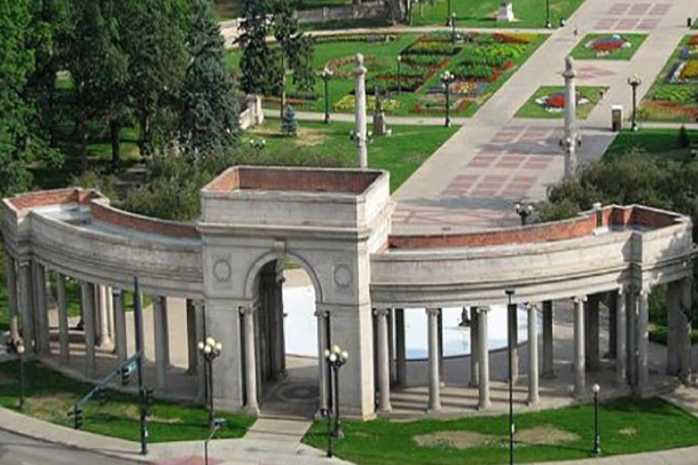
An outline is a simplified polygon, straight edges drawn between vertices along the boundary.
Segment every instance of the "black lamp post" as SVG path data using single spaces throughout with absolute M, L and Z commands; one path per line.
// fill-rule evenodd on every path
M 456 35 L 456 15 L 454 11 L 452 14 L 451 12 L 451 38 L 452 44 L 456 43 L 457 36 Z
M 209 436 L 204 442 L 204 465 L 209 465 L 208 456 L 208 447 L 209 443 L 220 428 L 226 425 L 226 420 L 222 418 L 217 418 L 213 420 L 213 425 L 210 431 L 211 431 Z
M 626 80 L 632 89 L 632 106 L 633 104 L 632 112 L 632 116 L 631 131 L 638 131 L 636 112 L 637 114 L 637 88 L 643 83 L 639 76 L 636 74 Z
M 452 0 L 448 0 L 447 22 L 446 23 L 447 26 L 452 26 L 454 19 L 455 15 L 452 10 Z
M 455 80 L 455 76 L 447 70 L 443 72 L 441 77 L 441 81 L 443 85 L 445 96 L 445 127 L 451 127 L 450 110 L 450 84 Z
M 330 438 L 339 439 L 343 436 L 340 423 L 339 398 L 339 382 L 338 377 L 340 368 L 348 361 L 348 353 L 340 348 L 338 345 L 334 345 L 331 349 L 325 350 L 325 358 L 330 368 L 331 374 L 330 380 L 332 396 L 332 400 L 331 404 L 334 415 L 334 423 Z M 332 440 L 329 440 L 328 457 L 332 455 Z
M 517 306 L 512 301 L 515 292 L 512 288 L 505 291 L 508 298 L 508 305 L 507 309 L 508 319 L 508 372 L 509 394 L 509 464 L 514 465 L 514 441 L 515 427 L 513 413 L 513 359 L 512 350 L 513 352 L 514 331 L 517 331 L 517 328 L 513 328 L 511 323 L 514 319 L 512 313 L 517 311 Z
M 326 66 L 320 74 L 321 79 L 323 80 L 324 86 L 324 123 L 328 125 L 330 121 L 329 104 L 329 89 L 328 85 L 329 81 L 333 76 L 333 72 Z
M 198 349 L 202 355 L 206 364 L 205 369 L 205 375 L 208 415 L 209 430 L 214 430 L 215 424 L 213 413 L 214 413 L 213 394 L 213 377 L 212 366 L 213 360 L 221 354 L 222 348 L 221 342 L 217 342 L 211 337 L 207 337 L 205 340 L 198 343 Z
M 13 343 L 14 352 L 17 354 L 17 359 L 19 367 L 20 388 L 19 405 L 19 411 L 23 410 L 23 408 L 25 401 L 25 386 L 24 363 L 24 358 L 25 348 L 24 343 L 22 338 L 17 338 Z
M 398 95 L 401 95 L 401 63 L 402 59 L 401 55 L 398 55 L 396 61 L 397 59 L 397 71 L 396 75 L 397 81 L 397 91 Z
M 600 387 L 598 384 L 594 384 L 592 388 L 594 395 L 594 442 L 592 451 L 593 455 L 597 456 L 601 454 L 600 436 L 599 427 L 599 414 L 598 410 L 599 406 L 599 395 Z
M 526 225 L 529 217 L 533 214 L 534 208 L 532 204 L 528 204 L 519 202 L 515 204 L 515 209 L 516 213 L 520 216 L 522 226 Z
M 545 27 L 549 29 L 552 27 L 551 21 L 550 8 L 550 0 L 546 0 L 546 20 Z

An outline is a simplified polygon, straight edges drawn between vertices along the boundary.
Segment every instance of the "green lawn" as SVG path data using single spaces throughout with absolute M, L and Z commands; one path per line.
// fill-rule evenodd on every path
M 453 420 L 422 420 L 410 422 L 379 420 L 368 422 L 343 421 L 344 439 L 337 441 L 336 452 L 339 457 L 363 465 L 424 465 L 428 464 L 451 465 L 482 465 L 506 463 L 508 459 L 508 418 L 504 415 Z M 600 413 L 601 444 L 604 455 L 625 454 L 689 446 L 698 444 L 698 420 L 684 411 L 658 399 L 638 400 L 622 399 L 601 404 Z M 517 415 L 515 419 L 517 432 L 527 440 L 518 440 L 515 449 L 516 463 L 542 461 L 590 458 L 593 442 L 593 406 L 584 405 Z M 315 423 L 304 439 L 306 443 L 319 448 L 326 448 L 326 422 Z M 414 438 L 420 436 L 422 440 L 430 438 L 435 443 L 419 445 Z M 447 432 L 452 432 L 449 439 L 442 435 Z M 561 438 L 556 444 L 551 441 L 555 437 Z M 432 435 L 441 432 L 441 438 Z M 466 433 L 457 438 L 458 432 Z
M 545 27 L 546 13 L 545 1 L 537 0 L 517 0 L 513 2 L 514 15 L 519 20 L 511 23 L 497 22 L 495 19 L 501 0 L 452 0 L 452 11 L 456 13 L 458 26 L 469 27 L 540 28 Z M 434 25 L 445 24 L 448 14 L 448 0 L 422 1 L 413 8 L 411 20 L 412 25 Z M 561 18 L 569 18 L 584 0 L 550 0 L 551 20 L 553 27 L 557 27 Z
M 626 40 L 630 46 L 617 49 L 609 53 L 600 53 L 591 47 L 591 43 L 596 40 L 609 37 L 612 34 L 589 34 L 585 36 L 573 50 L 571 54 L 575 59 L 586 60 L 594 59 L 609 60 L 630 60 L 641 46 L 647 37 L 647 34 L 622 34 L 622 38 Z
M 541 86 L 534 94 L 516 113 L 516 117 L 529 118 L 564 118 L 564 111 L 550 111 L 536 100 L 565 91 L 563 86 Z M 577 87 L 578 94 L 589 101 L 587 104 L 578 104 L 576 113 L 578 118 L 582 120 L 586 119 L 601 98 L 602 93 L 606 91 L 608 87 L 590 86 Z
M 373 92 L 372 82 L 386 85 L 386 77 L 397 75 L 397 57 L 420 37 L 416 34 L 388 35 L 389 40 L 372 40 L 384 36 L 372 34 L 370 40 L 356 40 L 367 36 L 352 36 L 316 43 L 313 66 L 318 73 L 328 65 L 335 70 L 335 77 L 329 81 L 330 106 L 334 109 L 351 113 L 353 108 L 344 106 L 340 101 L 351 103 L 351 93 L 354 89 L 353 58 L 358 51 L 364 55 L 367 71 L 367 91 Z M 411 115 L 442 115 L 443 105 L 427 103 L 427 96 L 434 96 L 436 102 L 442 93 L 433 91 L 441 88 L 440 77 L 444 70 L 456 71 L 458 63 L 473 55 L 475 49 L 482 46 L 490 47 L 493 53 L 505 47 L 516 47 L 516 56 L 510 60 L 511 66 L 493 77 L 492 82 L 480 82 L 470 81 L 470 85 L 479 88 L 478 94 L 463 100 L 461 105 L 453 104 L 452 113 L 458 116 L 472 116 L 519 68 L 538 48 L 546 39 L 547 35 L 516 35 L 531 42 L 521 45 L 460 42 L 456 43 L 459 52 L 449 57 L 442 57 L 442 61 L 433 72 L 425 75 L 429 78 L 413 92 L 403 91 L 399 96 L 394 89 L 390 94 L 385 109 L 387 114 L 404 116 Z M 287 96 L 291 105 L 300 110 L 322 112 L 324 108 L 324 90 L 322 80 L 318 79 L 312 92 L 297 92 L 292 82 L 292 74 L 287 77 Z M 229 51 L 228 62 L 231 70 L 237 70 L 240 54 L 239 50 Z M 265 98 L 265 107 L 278 107 L 278 99 Z M 401 75 L 404 83 L 410 66 L 402 64 Z M 480 39 L 488 39 L 492 36 L 483 34 Z
M 24 413 L 62 426 L 72 426 L 72 419 L 66 414 L 77 399 L 89 390 L 91 386 L 70 379 L 37 363 L 27 363 L 25 374 L 27 396 Z M 158 442 L 188 440 L 203 440 L 208 436 L 207 411 L 199 406 L 156 401 L 149 423 L 149 441 L 154 443 Z M 89 401 L 84 410 L 84 430 L 91 432 L 134 441 L 139 441 L 139 411 L 136 396 L 111 392 L 104 406 L 95 401 Z M 16 410 L 19 389 L 18 378 L 18 367 L 16 362 L 0 363 L 0 406 Z M 227 426 L 221 429 L 216 437 L 223 438 L 241 438 L 255 421 L 252 417 L 217 412 L 217 416 L 227 418 Z
M 688 42 L 691 37 L 698 37 L 694 35 L 685 37 L 674 51 L 641 102 L 638 112 L 638 119 L 646 121 L 677 122 L 694 122 L 698 115 L 698 79 L 690 83 L 682 83 L 670 82 L 669 79 L 680 62 L 682 50 L 688 46 Z M 694 46 L 691 55 L 691 60 L 698 60 L 698 46 Z M 649 85 L 648 82 L 641 85 Z
M 680 147 L 678 139 L 679 130 L 675 129 L 657 129 L 643 128 L 636 132 L 625 130 L 620 133 L 615 139 L 604 155 L 605 160 L 626 156 L 641 156 L 660 157 L 665 159 L 684 160 L 691 156 L 691 149 L 687 147 Z M 689 138 L 694 143 L 698 144 L 698 131 L 688 131 Z
M 297 157 L 303 158 L 304 163 L 325 166 L 356 166 L 356 146 L 349 136 L 350 132 L 355 126 L 350 123 L 333 122 L 329 125 L 317 122 L 300 122 L 300 131 L 298 137 L 283 137 L 279 131 L 279 120 L 268 120 L 264 125 L 245 133 L 243 142 L 266 140 L 266 146 L 260 153 L 258 163 L 271 164 L 279 160 L 287 160 Z M 393 132 L 391 136 L 375 137 L 368 147 L 369 167 L 389 170 L 391 179 L 391 191 L 395 190 L 458 129 L 454 127 L 449 128 L 429 126 L 390 126 Z

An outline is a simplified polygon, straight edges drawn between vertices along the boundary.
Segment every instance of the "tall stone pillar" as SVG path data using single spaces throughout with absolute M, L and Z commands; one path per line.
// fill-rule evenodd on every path
M 439 308 L 437 319 L 438 351 L 438 357 L 439 375 L 440 385 L 444 387 L 446 378 L 445 375 L 444 350 L 443 345 L 443 309 Z
M 95 325 L 95 318 L 94 299 L 95 291 L 93 283 L 83 281 L 81 284 L 81 301 L 83 310 L 84 328 L 85 352 L 85 374 L 87 378 L 92 379 L 96 376 Z
M 355 134 L 357 146 L 357 161 L 359 168 L 365 169 L 368 168 L 367 151 L 367 132 L 366 97 L 365 78 L 367 71 L 364 65 L 364 57 L 359 52 L 356 56 L 355 83 L 355 116 L 356 132 Z
M 404 309 L 395 309 L 396 342 L 396 366 L 397 384 L 402 387 L 407 387 L 407 367 L 406 350 L 405 327 Z
M 528 404 L 533 405 L 537 404 L 539 400 L 539 389 L 538 344 L 537 313 L 535 307 L 532 305 L 528 305 L 528 352 L 529 356 L 528 391 Z
M 592 294 L 587 297 L 585 316 L 585 345 L 586 365 L 587 371 L 598 371 L 600 367 L 599 334 L 599 294 Z
M 519 361 L 518 338 L 518 308 L 514 311 L 508 311 L 508 325 L 509 337 L 511 338 L 512 350 L 512 369 L 511 375 L 514 385 L 518 381 L 519 375 Z
M 65 276 L 60 273 L 56 273 L 56 291 L 57 297 L 58 317 L 59 339 L 59 352 L 62 359 L 66 363 L 69 361 L 70 355 L 68 318 L 67 303 L 65 287 Z
M 513 10 L 512 0 L 501 0 L 500 7 L 497 14 L 496 20 L 499 22 L 511 22 L 515 21 L 515 18 Z
M 617 339 L 617 311 L 618 301 L 616 297 L 616 291 L 607 292 L 606 299 L 609 315 L 609 349 L 606 356 L 610 359 L 616 359 Z
M 186 299 L 185 305 L 186 309 L 186 322 L 187 344 L 187 374 L 195 374 L 197 371 L 198 360 L 197 347 L 198 343 L 196 331 L 196 310 L 192 299 Z
M 257 365 L 256 359 L 255 334 L 255 317 L 256 307 L 253 305 L 243 308 L 241 311 L 244 323 L 245 359 L 245 373 L 246 399 L 245 410 L 248 414 L 259 415 L 259 406 L 257 396 L 257 375 L 256 371 Z
M 128 357 L 128 341 L 123 296 L 122 290 L 117 288 L 112 288 L 112 298 L 114 314 L 114 335 L 117 358 L 120 363 L 124 362 Z
M 565 126 L 564 137 L 560 145 L 565 149 L 564 168 L 564 179 L 572 177 L 576 172 L 578 163 L 576 150 L 579 140 L 579 135 L 577 127 L 576 108 L 576 78 L 577 74 L 574 68 L 574 60 L 571 56 L 567 56 L 565 63 L 565 70 L 563 74 L 565 81 Z
M 554 320 L 553 317 L 553 300 L 548 300 L 543 302 L 543 368 L 542 377 L 550 379 L 555 377 L 554 368 L 554 354 L 553 331 Z
M 390 373 L 388 321 L 387 321 L 390 311 L 389 309 L 375 309 L 375 313 L 377 320 L 377 353 L 378 365 L 377 369 L 378 379 L 379 405 L 379 411 L 384 414 L 388 413 L 392 410 L 390 400 Z
M 98 303 L 99 319 L 98 317 L 99 325 L 99 339 L 98 343 L 100 347 L 105 348 L 112 345 L 112 341 L 110 335 L 109 321 L 110 321 L 109 303 L 111 296 L 107 286 L 102 285 L 98 285 L 97 289 L 99 293 Z
M 638 292 L 634 287 L 628 290 L 626 297 L 626 334 L 627 340 L 626 351 L 628 384 L 633 387 L 637 385 L 637 346 Z
M 469 311 L 470 315 L 470 381 L 469 385 L 473 388 L 479 386 L 479 365 L 480 361 L 479 350 L 479 313 L 476 307 L 471 306 Z
M 576 397 L 580 397 L 584 395 L 586 390 L 585 357 L 585 345 L 584 310 L 586 297 L 579 296 L 574 299 L 574 360 L 575 382 L 575 388 L 574 392 Z
M 46 270 L 43 264 L 33 261 L 34 275 L 35 301 L 35 314 L 36 330 L 37 352 L 41 354 L 46 354 L 50 353 L 49 324 L 47 304 L 46 275 Z
M 638 306 L 637 335 L 637 351 L 638 355 L 637 362 L 637 383 L 638 392 L 641 394 L 648 385 L 648 378 L 649 374 L 648 367 L 648 351 L 649 347 L 648 332 L 648 314 L 649 310 L 648 297 L 649 293 L 647 289 L 642 289 L 639 294 Z
M 9 253 L 5 252 L 5 268 L 6 282 L 8 297 L 10 325 L 10 341 L 16 341 L 19 337 L 19 308 L 18 303 L 16 261 Z
M 478 337 L 479 375 L 479 394 L 478 409 L 483 410 L 491 407 L 489 383 L 489 364 L 488 341 L 488 322 L 487 315 L 488 309 L 484 307 L 478 307 L 476 311 L 478 315 Z
M 612 297 L 616 302 L 615 306 L 616 320 L 616 345 L 615 349 L 616 355 L 616 385 L 621 386 L 627 384 L 627 349 L 626 336 L 627 326 L 626 294 L 624 288 L 619 288 L 616 293 Z
M 328 331 L 329 325 L 328 321 L 329 315 L 328 311 L 318 309 L 315 313 L 317 321 L 318 355 L 319 383 L 319 391 L 320 409 L 325 409 L 329 408 L 329 375 L 330 377 L 329 368 L 325 355 L 325 350 L 330 348 Z
M 21 313 L 22 327 L 22 335 L 27 353 L 36 351 L 35 336 L 34 311 L 34 305 L 33 272 L 30 260 L 21 260 L 19 263 L 19 297 Z
M 197 387 L 197 393 L 196 397 L 198 402 L 204 402 L 206 398 L 206 380 L 205 365 L 203 354 L 198 349 L 198 341 L 205 341 L 207 336 L 206 331 L 205 309 L 204 302 L 200 300 L 195 300 L 193 304 L 195 320 L 194 323 L 194 329 L 195 333 L 194 337 L 197 342 L 197 347 L 195 352 L 197 357 L 196 367 Z M 230 343 L 226 343 L 224 350 L 229 350 L 234 349 L 239 351 L 240 346 L 238 340 L 238 344 Z M 231 312 L 235 321 L 239 322 L 239 316 L 237 312 Z M 240 329 L 236 327 L 235 330 Z
M 441 408 L 439 370 L 438 330 L 438 316 L 441 310 L 437 308 L 426 308 L 428 323 L 428 354 L 429 358 L 428 367 L 429 389 L 428 412 L 438 412 Z
M 387 316 L 388 328 L 388 349 L 389 369 L 390 381 L 391 387 L 396 381 L 396 371 L 394 363 L 395 357 L 395 350 L 394 343 L 395 339 L 394 322 L 394 314 L 392 309 L 389 309 L 389 312 Z
M 156 379 L 158 389 L 163 390 L 167 389 L 167 373 L 170 365 L 169 334 L 167 308 L 166 297 L 162 296 L 155 296 L 153 302 L 154 333 L 155 351 Z

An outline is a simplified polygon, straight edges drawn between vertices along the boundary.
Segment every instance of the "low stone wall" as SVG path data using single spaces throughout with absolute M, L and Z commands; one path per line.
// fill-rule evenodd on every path
M 337 7 L 327 7 L 316 9 L 297 11 L 296 16 L 300 23 L 320 23 L 332 21 L 379 18 L 385 15 L 385 4 L 381 1 L 376 1 Z
M 263 124 L 264 120 L 264 115 L 262 105 L 262 98 L 258 95 L 248 95 L 245 100 L 245 108 L 239 113 L 239 124 L 241 129 L 245 130 L 249 128 Z

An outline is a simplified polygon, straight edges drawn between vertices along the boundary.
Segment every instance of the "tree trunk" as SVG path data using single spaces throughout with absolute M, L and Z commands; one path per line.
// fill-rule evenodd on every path
M 84 116 L 78 116 L 77 128 L 79 143 L 80 164 L 80 168 L 81 174 L 86 172 L 88 168 L 88 155 L 87 151 L 88 143 L 88 137 L 87 124 L 86 120 Z
M 111 168 L 113 173 L 115 173 L 119 170 L 120 164 L 120 132 L 121 126 L 118 120 L 113 117 L 110 121 L 110 133 L 112 153 Z

